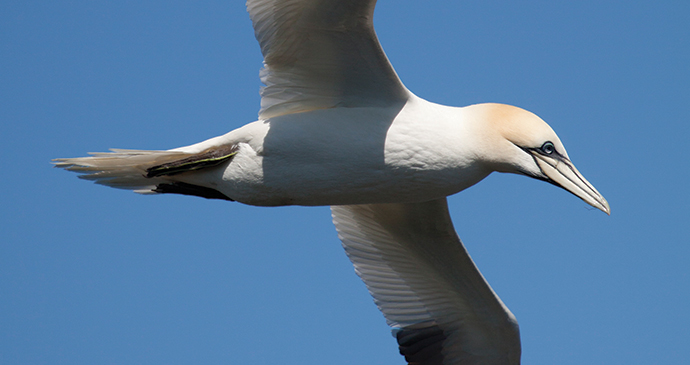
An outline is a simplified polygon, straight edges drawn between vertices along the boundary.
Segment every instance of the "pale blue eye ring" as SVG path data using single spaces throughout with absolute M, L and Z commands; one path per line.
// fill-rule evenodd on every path
M 542 153 L 547 154 L 545 155 L 550 155 L 555 152 L 555 147 L 553 143 L 549 141 L 547 141 L 542 145 L 540 149 Z

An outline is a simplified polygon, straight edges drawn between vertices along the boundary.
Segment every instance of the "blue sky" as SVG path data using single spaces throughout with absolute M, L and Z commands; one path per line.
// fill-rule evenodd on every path
M 242 1 L 183 2 L 179 1 L 5 1 L 0 4 L 0 132 L 3 162 L 0 201 L 0 362 L 7 364 L 275 364 L 404 364 L 384 320 L 343 253 L 326 207 L 259 208 L 181 196 L 144 196 L 91 184 L 50 166 L 50 158 L 74 157 L 111 148 L 165 149 L 190 144 L 224 133 L 256 119 L 261 57 Z M 380 41 L 407 88 L 430 101 L 459 106 L 482 102 L 500 102 L 520 106 L 541 116 L 556 130 L 578 168 L 612 204 L 610 218 L 549 183 L 499 173 L 449 199 L 456 229 L 485 277 L 517 317 L 522 329 L 523 364 L 676 364 L 686 362 L 690 339 L 690 201 L 687 150 L 690 145 L 690 5 L 683 1 L 626 2 L 622 1 L 379 1 L 375 21 Z

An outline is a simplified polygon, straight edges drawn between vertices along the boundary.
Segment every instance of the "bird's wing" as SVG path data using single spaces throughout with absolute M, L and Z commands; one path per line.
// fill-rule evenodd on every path
M 379 43 L 374 30 L 372 21 L 376 0 L 248 0 L 246 4 L 264 57 L 264 68 L 261 73 L 261 80 L 266 85 L 262 90 L 260 118 L 264 119 L 285 114 L 342 106 L 348 107 L 388 105 L 406 100 L 408 94 L 388 60 Z
M 398 340 L 401 353 L 410 364 L 519 364 L 521 351 L 518 326 L 514 317 L 493 291 L 475 266 L 455 232 L 448 211 L 447 202 L 444 198 L 430 202 L 409 204 L 385 204 L 338 206 L 332 207 L 333 220 L 344 247 L 358 275 L 362 278 Z

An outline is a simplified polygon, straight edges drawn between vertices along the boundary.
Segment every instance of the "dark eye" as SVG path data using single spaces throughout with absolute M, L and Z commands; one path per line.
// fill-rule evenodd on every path
M 554 144 L 552 142 L 548 141 L 547 141 L 540 147 L 541 152 L 547 155 L 551 155 L 555 150 Z

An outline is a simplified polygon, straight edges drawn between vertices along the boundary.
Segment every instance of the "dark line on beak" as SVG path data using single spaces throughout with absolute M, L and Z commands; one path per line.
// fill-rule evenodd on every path
M 578 172 L 576 172 L 574 167 L 572 161 L 569 160 L 563 157 L 563 161 L 573 173 L 577 176 L 579 180 L 593 192 L 595 192 L 596 191 L 593 186 L 592 186 L 585 180 L 583 178 Z

